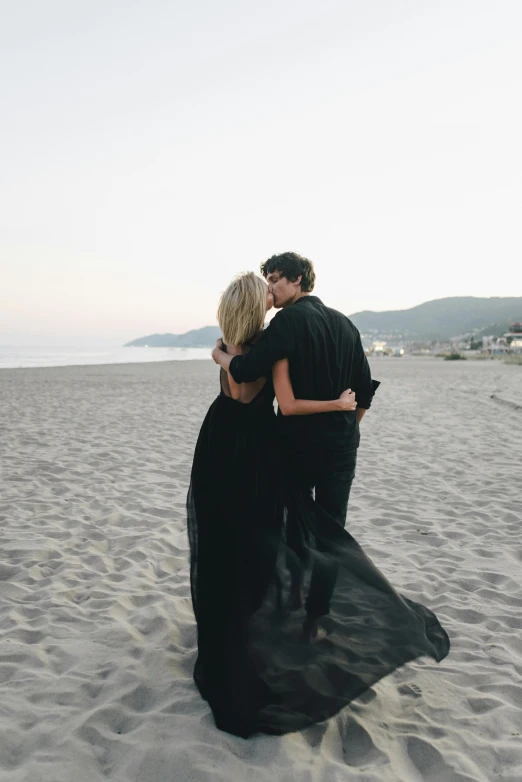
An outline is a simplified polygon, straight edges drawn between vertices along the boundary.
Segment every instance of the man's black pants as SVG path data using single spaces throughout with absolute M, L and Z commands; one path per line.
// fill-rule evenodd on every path
M 345 526 L 349 496 L 356 469 L 357 450 L 325 454 L 317 468 L 305 470 L 292 478 L 292 496 L 309 497 L 315 495 L 315 503 L 341 526 Z M 329 613 L 331 599 L 337 578 L 338 567 L 318 558 L 313 565 L 309 589 L 305 605 L 307 613 L 311 616 L 318 617 Z M 299 589 L 302 584 L 304 566 L 301 533 L 298 517 L 302 503 L 298 502 L 294 508 L 290 502 L 288 510 L 287 542 L 295 554 L 287 558 L 287 565 L 290 572 L 293 591 Z M 316 548 L 319 552 L 327 548 L 318 539 Z

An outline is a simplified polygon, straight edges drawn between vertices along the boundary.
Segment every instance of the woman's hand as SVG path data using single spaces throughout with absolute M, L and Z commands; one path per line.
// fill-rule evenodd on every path
M 357 402 L 355 400 L 355 392 L 351 391 L 351 389 L 346 389 L 348 390 L 343 391 L 339 398 L 342 404 L 342 409 L 347 411 L 351 411 L 355 410 L 357 406 Z

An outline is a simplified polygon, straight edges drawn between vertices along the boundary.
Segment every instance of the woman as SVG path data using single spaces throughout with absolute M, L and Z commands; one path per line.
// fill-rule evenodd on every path
M 299 494 L 278 454 L 276 418 L 273 407 L 274 393 L 284 415 L 305 415 L 344 410 L 352 416 L 356 401 L 348 388 L 337 401 L 295 400 L 290 380 L 287 360 L 274 365 L 273 376 L 238 386 L 222 369 L 219 394 L 208 411 L 197 442 L 187 503 L 189 540 L 191 549 L 191 590 L 198 631 L 198 656 L 193 677 L 203 697 L 208 700 L 218 727 L 245 738 L 257 731 L 280 734 L 296 730 L 332 715 L 383 676 L 410 659 L 425 653 L 442 660 L 448 649 L 447 636 L 430 610 L 399 597 L 351 536 L 316 505 L 312 497 Z M 273 305 L 265 282 L 250 272 L 237 277 L 223 294 L 217 315 L 228 352 L 245 352 L 262 332 L 266 311 Z M 319 566 L 336 573 L 336 582 L 324 640 L 303 644 L 302 626 L 306 619 L 300 606 L 289 606 L 290 574 L 297 569 L 302 575 L 303 589 L 309 584 L 312 571 Z M 292 506 L 292 530 L 287 529 L 285 508 Z

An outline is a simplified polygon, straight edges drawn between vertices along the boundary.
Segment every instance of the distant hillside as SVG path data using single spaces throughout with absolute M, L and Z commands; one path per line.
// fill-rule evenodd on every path
M 451 297 L 431 301 L 406 310 L 378 312 L 368 311 L 359 312 L 348 316 L 362 333 L 376 337 L 401 339 L 406 341 L 417 340 L 443 340 L 473 332 L 479 332 L 479 336 L 486 335 L 495 335 L 504 333 L 513 321 L 522 321 L 522 297 L 488 298 L 462 297 Z M 208 326 L 179 335 L 171 334 L 154 334 L 131 341 L 124 347 L 213 347 L 221 333 L 218 326 Z
M 216 341 L 221 334 L 221 332 L 218 326 L 207 326 L 202 328 L 190 331 L 180 335 L 170 334 L 155 334 L 140 338 L 125 344 L 123 347 L 214 347 Z
M 406 310 L 378 312 L 368 311 L 359 312 L 349 316 L 361 332 L 409 340 L 418 339 L 447 339 L 477 330 L 485 334 L 503 333 L 509 323 L 522 320 L 522 297 L 496 297 L 486 298 L 464 297 L 451 297 L 431 301 Z

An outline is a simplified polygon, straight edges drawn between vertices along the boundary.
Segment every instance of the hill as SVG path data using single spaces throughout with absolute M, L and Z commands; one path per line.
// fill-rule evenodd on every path
M 503 333 L 511 323 L 522 318 L 522 297 L 495 297 L 487 298 L 465 297 L 450 297 L 430 301 L 409 309 L 383 312 L 364 311 L 355 313 L 349 316 L 360 331 L 389 338 L 393 337 L 408 340 L 442 340 L 472 332 L 479 331 L 484 334 Z
M 522 320 L 522 297 L 495 297 L 487 298 L 465 297 L 450 297 L 426 302 L 409 309 L 379 312 L 369 311 L 358 312 L 349 316 L 361 333 L 375 338 L 398 339 L 406 341 L 419 340 L 443 340 L 474 332 L 478 336 L 503 334 L 509 327 L 510 323 Z M 170 334 L 154 334 L 131 341 L 124 347 L 213 347 L 220 334 L 219 326 L 206 326 L 180 335 Z
M 218 326 L 207 326 L 202 328 L 190 331 L 180 335 L 170 334 L 153 334 L 137 339 L 125 344 L 123 347 L 214 347 L 216 341 L 221 334 L 221 332 Z

